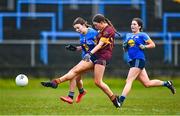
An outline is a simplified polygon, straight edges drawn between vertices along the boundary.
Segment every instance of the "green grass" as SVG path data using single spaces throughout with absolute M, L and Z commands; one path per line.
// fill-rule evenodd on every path
M 36 79 L 30 78 L 28 86 L 24 87 L 17 87 L 14 82 L 14 80 L 10 80 L 0 79 L 0 115 L 31 115 L 90 115 L 140 115 L 138 114 L 145 115 L 150 115 L 154 114 L 159 115 L 180 115 L 180 79 L 173 79 L 177 90 L 177 94 L 172 95 L 168 89 L 164 87 L 150 88 L 145 88 L 138 82 L 134 82 L 132 90 L 126 100 L 121 109 L 116 109 L 112 104 L 105 94 L 98 88 L 94 84 L 92 79 L 84 79 L 84 87 L 88 90 L 88 94 L 84 98 L 79 104 L 75 103 L 70 105 L 59 100 L 59 96 L 63 96 L 67 95 L 68 91 L 68 82 L 62 84 L 56 89 L 46 88 L 42 87 L 39 83 L 43 80 L 48 80 L 46 79 Z M 118 94 L 122 91 L 125 81 L 119 78 L 113 79 L 106 79 L 105 80 L 113 91 Z M 76 96 L 78 92 L 76 89 Z

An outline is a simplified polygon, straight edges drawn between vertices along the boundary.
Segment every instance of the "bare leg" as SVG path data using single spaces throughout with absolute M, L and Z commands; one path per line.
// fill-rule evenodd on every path
M 82 60 L 83 61 L 78 62 L 80 63 L 78 64 L 74 67 L 66 74 L 54 80 L 58 83 L 61 83 L 66 81 L 69 80 L 70 80 L 78 76 L 79 75 L 80 75 L 85 72 L 93 68 L 93 63 L 91 62 L 86 62 Z
M 80 89 L 84 88 L 83 87 L 83 82 L 81 78 L 81 76 L 78 76 L 76 79 L 77 88 Z
M 53 80 L 53 82 L 57 83 L 61 83 L 66 81 L 69 80 L 70 80 L 70 83 L 69 88 L 70 86 L 69 90 L 70 89 L 69 93 L 67 97 L 61 96 L 60 98 L 61 100 L 70 104 L 74 103 L 73 102 L 74 92 L 74 90 L 76 86 L 76 79 L 78 79 L 78 84 L 81 88 L 83 87 L 81 77 L 80 75 L 85 72 L 89 70 L 93 67 L 93 63 L 90 62 L 86 62 L 82 61 L 81 62 L 71 69 L 68 73 L 61 77 L 57 79 Z M 79 98 L 78 96 L 79 99 L 77 100 L 76 98 L 76 102 L 80 102 L 81 99 L 83 95 L 84 95 L 86 94 L 82 94 Z
M 72 92 L 74 92 L 74 90 L 76 86 L 77 82 L 76 84 L 76 78 L 74 78 L 69 81 L 70 82 L 69 85 L 69 90 Z
M 71 79 L 75 78 L 85 72 L 93 68 L 94 66 L 95 65 L 91 62 L 86 62 L 82 60 L 80 62 L 67 73 L 59 78 L 53 80 L 49 82 L 41 82 L 41 84 L 45 87 L 57 88 L 59 86 L 57 85 L 68 80 L 73 80 Z
M 74 94 L 74 90 L 76 86 L 76 78 L 74 78 L 69 81 L 70 82 L 69 85 L 69 91 L 68 96 L 60 96 L 60 98 L 61 100 L 70 104 L 74 103 L 73 102 Z
M 83 82 L 81 78 L 81 76 L 77 76 L 76 79 L 77 88 L 80 89 L 84 88 L 83 87 Z M 94 67 L 92 67 L 91 69 L 92 71 Z M 88 69 L 88 71 L 89 71 L 89 70 Z
M 133 81 L 135 80 L 140 73 L 141 71 L 141 69 L 135 67 L 131 67 L 133 68 L 130 68 L 127 79 L 126 80 L 126 84 L 123 90 L 122 95 L 123 96 L 127 96 L 131 89 Z
M 108 86 L 108 85 L 104 83 L 102 79 L 103 79 L 104 72 L 105 70 L 105 66 L 99 64 L 95 64 L 94 71 L 94 81 L 97 86 L 102 90 L 103 90 L 104 93 L 108 95 L 107 96 L 111 99 L 112 95 L 113 97 L 113 92 L 111 90 Z
M 79 91 L 79 94 L 76 98 L 76 103 L 78 103 L 82 100 L 83 96 L 88 92 L 83 88 L 83 82 L 81 78 L 81 76 L 80 76 L 76 78 L 77 87 Z
M 121 107 L 126 97 L 129 93 L 132 87 L 133 82 L 141 72 L 142 70 L 138 68 L 134 67 L 133 67 L 129 69 L 129 72 L 127 77 L 125 86 L 121 95 L 119 98 L 119 100 L 118 100 L 121 105 L 119 106 Z
M 145 68 L 144 68 L 139 75 L 138 80 L 146 87 L 151 87 L 162 86 L 164 82 L 160 80 L 155 79 L 151 80 L 150 80 L 148 76 Z

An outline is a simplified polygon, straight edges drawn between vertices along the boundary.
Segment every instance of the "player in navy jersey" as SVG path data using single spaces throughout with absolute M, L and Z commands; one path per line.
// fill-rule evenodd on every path
M 149 87 L 164 86 L 170 89 L 173 94 L 177 93 L 176 92 L 175 88 L 173 85 L 172 81 L 163 81 L 155 79 L 151 80 L 149 78 L 146 71 L 145 66 L 145 61 L 146 61 L 145 57 L 144 50 L 152 48 L 156 47 L 155 46 L 155 44 L 146 33 L 142 32 L 143 27 L 143 23 L 141 19 L 139 18 L 134 18 L 131 23 L 131 27 L 132 33 L 128 33 L 126 36 L 126 40 L 124 41 L 123 46 L 124 50 L 128 53 L 128 63 L 130 67 L 128 75 L 126 80 L 126 84 L 122 92 L 120 98 L 119 96 L 119 101 L 121 105 L 121 107 L 124 101 L 131 89 L 133 81 L 136 79 L 140 81 L 145 87 Z
M 102 15 L 100 14 L 98 14 L 93 17 L 93 24 L 98 31 L 99 29 L 99 33 L 97 37 L 97 45 L 91 50 L 86 53 L 83 59 L 67 73 L 64 75 L 49 82 L 41 82 L 42 85 L 46 87 L 57 88 L 58 86 L 58 84 L 62 83 L 68 80 L 72 81 L 72 80 L 78 76 L 79 76 L 87 71 L 94 69 L 94 81 L 97 86 L 107 95 L 116 107 L 120 107 L 117 96 L 115 96 L 108 86 L 108 85 L 103 82 L 103 77 L 105 69 L 107 62 L 111 59 L 112 55 L 112 50 L 114 46 L 114 42 L 115 30 L 113 26 L 109 20 Z M 79 27 L 75 29 L 80 29 Z

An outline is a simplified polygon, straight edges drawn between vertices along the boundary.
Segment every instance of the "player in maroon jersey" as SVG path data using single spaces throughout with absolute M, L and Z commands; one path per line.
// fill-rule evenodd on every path
M 42 85 L 46 87 L 48 87 L 57 88 L 58 84 L 59 84 L 68 80 L 70 80 L 79 75 L 93 68 L 94 68 L 94 81 L 97 86 L 108 96 L 115 106 L 116 107 L 120 107 L 117 96 L 116 97 L 106 83 L 103 82 L 104 70 L 105 72 L 106 64 L 108 63 L 112 56 L 112 51 L 114 44 L 115 31 L 116 31 L 110 21 L 102 15 L 100 14 L 96 14 L 93 18 L 92 22 L 93 22 L 94 27 L 98 30 L 99 30 L 99 33 L 97 37 L 97 45 L 88 53 L 84 56 L 83 60 L 78 63 L 80 64 L 78 64 L 71 69 L 68 73 L 64 75 L 59 78 L 55 79 L 50 82 L 41 82 Z M 92 57 L 94 57 L 93 60 L 92 59 L 91 61 Z

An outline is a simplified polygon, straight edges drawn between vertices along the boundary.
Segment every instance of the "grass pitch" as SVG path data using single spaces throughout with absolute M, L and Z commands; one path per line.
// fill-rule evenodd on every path
M 148 88 L 144 88 L 140 83 L 136 81 L 133 85 L 133 87 L 122 108 L 116 109 L 112 104 L 106 95 L 98 88 L 94 85 L 93 80 L 89 78 L 90 79 L 84 78 L 84 84 L 85 88 L 88 92 L 84 98 L 79 104 L 75 103 L 71 105 L 63 102 L 59 100 L 59 96 L 66 96 L 68 93 L 68 82 L 62 84 L 56 89 L 47 88 L 40 86 L 40 82 L 48 79 L 37 79 L 29 78 L 29 82 L 28 86 L 24 87 L 16 87 L 14 80 L 6 79 L 0 79 L 0 115 L 145 115 L 180 115 L 180 79 L 173 79 L 175 85 L 177 90 L 177 94 L 173 95 L 171 93 L 168 89 L 164 87 Z M 114 93 L 120 94 L 126 81 L 119 78 L 113 79 L 105 78 L 105 82 L 110 86 Z M 78 92 L 76 89 L 75 93 L 75 97 L 77 96 Z

